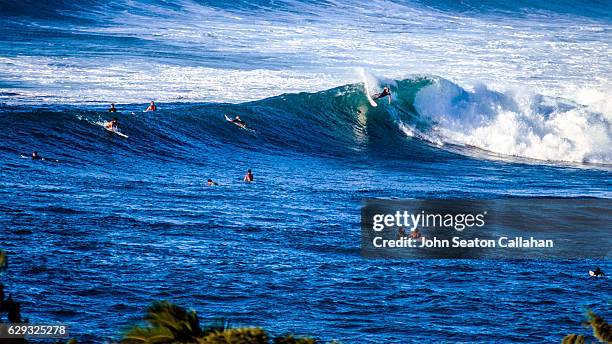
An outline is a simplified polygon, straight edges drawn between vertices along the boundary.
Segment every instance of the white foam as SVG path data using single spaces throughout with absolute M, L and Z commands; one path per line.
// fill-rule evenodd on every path
M 0 57 L 0 64 L 3 72 L 14 77 L 6 77 L 4 81 L 17 83 L 24 82 L 39 85 L 39 87 L 18 89 L 12 88 L 4 91 L 18 92 L 21 96 L 2 99 L 8 103 L 36 102 L 51 103 L 107 103 L 114 102 L 147 103 L 151 100 L 162 101 L 187 101 L 240 102 L 268 97 L 285 92 L 300 92 L 311 88 L 327 77 L 319 73 L 299 73 L 288 71 L 275 71 L 262 69 L 246 70 L 221 69 L 202 67 L 174 66 L 148 62 L 126 61 L 94 66 L 82 66 L 79 58 L 31 57 Z
M 400 78 L 413 73 L 439 75 L 467 87 L 482 82 L 494 89 L 504 90 L 515 87 L 528 88 L 537 93 L 574 99 L 576 88 L 610 91 L 612 74 L 610 22 L 551 13 L 544 16 L 513 17 L 505 15 L 446 12 L 411 2 L 400 3 L 381 0 L 364 0 L 332 1 L 316 4 L 288 0 L 267 8 L 223 10 L 189 0 L 180 1 L 177 8 L 150 5 L 148 1 L 132 0 L 83 9 L 86 15 L 96 14 L 103 25 L 66 27 L 67 23 L 45 23 L 51 30 L 76 33 L 75 40 L 62 42 L 72 47 L 67 57 L 61 57 L 61 45 L 52 53 L 42 57 L 33 44 L 31 54 L 0 57 L 0 69 L 3 81 L 15 84 L 0 91 L 21 93 L 21 97 L 2 97 L 2 101 L 88 102 L 94 101 L 139 102 L 155 99 L 162 101 L 244 101 L 287 92 L 313 91 L 360 81 L 354 68 L 358 66 L 389 77 Z M 129 46 L 135 43 L 91 50 L 92 41 L 83 45 L 82 40 L 91 35 L 140 42 L 147 47 Z M 50 49 L 45 44 L 43 55 Z
M 609 115 L 595 111 L 585 106 L 555 98 L 536 95 L 526 92 L 496 92 L 480 85 L 469 92 L 448 81 L 440 79 L 419 92 L 415 100 L 415 106 L 420 115 L 430 120 L 432 124 L 432 132 L 445 142 L 456 144 L 473 146 L 500 154 L 552 161 L 560 161 L 602 163 L 608 164 L 612 163 L 612 128 Z

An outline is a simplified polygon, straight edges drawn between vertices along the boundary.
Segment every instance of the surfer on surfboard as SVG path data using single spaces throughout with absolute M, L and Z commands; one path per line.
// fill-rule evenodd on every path
M 127 135 L 121 132 L 118 128 L 118 119 L 114 118 L 110 121 L 103 124 L 104 128 L 108 131 L 122 137 L 127 139 L 128 137 Z
M 384 97 L 388 97 L 388 101 L 390 105 L 391 101 L 391 93 L 389 87 L 384 87 L 382 92 L 378 94 L 375 94 L 372 98 L 375 100 L 377 100 Z
M 236 115 L 238 116 L 234 116 L 236 117 L 229 122 L 231 122 L 242 126 L 246 126 L 246 123 L 241 119 L 239 115 Z
M 247 126 L 246 122 L 242 120 L 240 116 L 238 115 L 233 118 L 228 117 L 227 113 L 225 116 L 225 120 L 230 123 L 235 125 L 241 129 L 251 133 L 254 134 L 257 132 L 255 130 Z
M 602 276 L 604 275 L 603 271 L 599 268 L 601 267 L 598 267 L 594 270 L 596 271 L 589 271 L 589 275 L 593 277 L 597 277 Z
M 23 155 L 21 155 L 21 158 L 32 158 L 30 159 L 35 160 L 46 161 L 55 162 L 59 163 L 60 161 L 56 159 L 51 159 L 40 156 L 36 151 L 33 151 L 30 157 Z
M 113 118 L 113 119 L 105 124 L 105 128 L 109 130 L 117 130 L 118 128 L 118 120 L 117 118 Z
M 246 122 L 241 119 L 239 115 L 236 115 L 234 119 L 229 118 L 226 114 L 225 117 L 225 119 L 229 122 L 234 124 L 244 129 L 247 129 Z

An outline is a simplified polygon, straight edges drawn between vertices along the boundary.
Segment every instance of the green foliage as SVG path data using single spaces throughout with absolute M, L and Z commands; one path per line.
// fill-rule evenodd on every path
M 5 251 L 1 250 L 0 251 L 0 271 L 2 271 L 6 269 L 8 264 L 7 256 Z
M 583 324 L 587 327 L 592 327 L 594 337 L 598 339 L 600 342 L 607 343 L 612 343 L 612 326 L 608 324 L 605 320 L 597 315 L 592 311 L 588 310 L 586 315 L 588 320 Z M 586 340 L 584 335 L 569 334 L 562 339 L 562 344 L 585 344 Z
M 2 321 L 3 313 L 6 313 L 6 317 L 8 322 L 15 323 L 22 323 L 21 311 L 19 302 L 14 301 L 10 295 L 5 298 L 5 286 L 0 282 L 0 321 Z M 0 271 L 6 269 L 7 265 L 8 265 L 6 252 L 0 249 Z
M 276 344 L 317 344 L 318 342 L 317 340 L 310 338 L 296 338 L 291 335 L 286 335 L 288 336 L 274 338 L 273 343 Z
M 146 314 L 143 320 L 149 325 L 146 327 L 135 327 L 124 336 L 122 343 L 153 343 L 157 344 L 168 343 L 195 343 L 203 334 L 197 315 L 194 311 L 189 312 L 183 308 L 166 301 L 161 301 L 152 304 L 148 309 Z
M 223 331 L 214 331 L 198 341 L 198 344 L 269 344 L 267 333 L 263 330 L 258 328 L 238 328 L 236 329 L 227 329 Z
M 612 326 L 607 323 L 604 319 L 600 317 L 590 310 L 587 313 L 587 322 L 584 324 L 593 328 L 593 335 L 602 342 L 607 343 L 612 343 Z
M 5 321 L 4 316 L 6 313 L 6 321 L 13 323 L 17 323 L 28 322 L 22 319 L 21 312 L 20 303 L 12 299 L 12 296 L 5 297 L 5 286 L 0 282 L 0 322 Z M 0 271 L 6 270 L 8 264 L 8 260 L 6 252 L 0 249 Z M 15 338 L 13 339 L 2 339 L 1 343 L 5 344 L 26 344 L 29 342 L 22 338 Z
M 223 318 L 219 318 L 214 320 L 203 329 L 203 334 L 206 335 L 210 333 L 217 332 L 222 332 L 231 328 L 230 325 L 229 321 Z
M 171 343 L 175 342 L 174 337 L 171 331 L 164 327 L 147 328 L 135 327 L 131 330 L 125 334 L 124 339 L 120 342 L 128 344 L 139 343 L 147 343 L 151 344 L 156 343 Z
M 174 344 L 178 343 L 203 344 L 270 344 L 270 338 L 264 330 L 259 328 L 230 328 L 227 321 L 219 320 L 206 328 L 201 328 L 195 311 L 188 311 L 167 301 L 153 303 L 148 309 L 144 318 L 145 326 L 141 327 L 137 326 L 128 331 L 121 340 L 121 344 Z M 318 344 L 316 340 L 308 338 L 295 338 L 290 335 L 273 338 L 273 344 Z
M 584 336 L 580 335 L 572 334 L 568 334 L 570 335 L 565 336 L 563 340 L 562 339 L 562 344 L 585 344 L 585 340 Z

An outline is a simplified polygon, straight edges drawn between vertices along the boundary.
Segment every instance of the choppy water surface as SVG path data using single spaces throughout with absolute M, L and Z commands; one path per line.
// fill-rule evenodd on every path
M 580 331 L 585 306 L 611 319 L 609 278 L 589 279 L 585 273 L 598 264 L 605 271 L 612 271 L 608 261 L 458 261 L 364 260 L 359 255 L 359 218 L 361 201 L 366 198 L 611 197 L 612 130 L 610 104 L 610 4 L 600 1 L 585 4 L 522 2 L 513 7 L 497 3 L 363 2 L 180 2 L 174 5 L 152 1 L 67 3 L 50 1 L 38 4 L 0 2 L 0 26 L 5 33 L 0 39 L 0 194 L 0 247 L 9 251 L 10 269 L 2 278 L 32 322 L 67 322 L 77 337 L 97 342 L 118 337 L 123 329 L 138 320 L 148 303 L 164 298 L 198 310 L 202 317 L 225 316 L 238 325 L 261 326 L 275 333 L 292 332 L 348 342 L 556 342 L 566 334 Z M 369 107 L 362 84 L 367 81 L 373 92 L 388 84 L 393 92 L 393 103 Z M 108 133 L 99 124 L 115 116 L 128 140 Z M 253 131 L 242 130 L 225 122 L 223 115 L 241 115 Z M 254 171 L 256 182 L 248 185 L 240 180 L 249 167 Z M 142 113 L 149 99 L 158 101 L 159 112 Z M 21 158 L 35 151 L 58 162 Z M 111 100 L 120 110 L 113 116 L 104 111 Z M 220 182 L 218 187 L 206 187 L 208 177 Z

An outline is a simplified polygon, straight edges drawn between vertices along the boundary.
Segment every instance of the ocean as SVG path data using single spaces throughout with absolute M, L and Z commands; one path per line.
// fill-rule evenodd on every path
M 612 273 L 610 260 L 433 260 L 367 259 L 360 256 L 360 208 L 364 199 L 493 199 L 515 197 L 612 198 L 612 4 L 608 1 L 387 1 L 166 1 L 162 0 L 0 1 L 0 196 L 0 249 L 8 251 L 10 266 L 0 277 L 31 323 L 68 323 L 72 334 L 83 342 L 106 342 L 119 339 L 123 330 L 138 322 L 149 303 L 163 299 L 197 310 L 202 319 L 225 317 L 237 326 L 260 326 L 275 334 L 289 332 L 348 343 L 559 342 L 565 334 L 581 332 L 586 307 L 612 320 L 610 278 L 589 279 L 587 272 L 597 266 Z M 393 95 L 372 108 L 365 94 L 378 92 L 388 85 Z M 115 116 L 126 139 L 105 131 L 102 124 Z M 223 115 L 242 117 L 249 131 L 228 123 Z M 253 170 L 255 183 L 241 181 L 248 168 Z M 142 112 L 153 99 L 159 110 Z M 34 150 L 47 160 L 28 159 Z M 107 113 L 110 103 L 116 103 L 117 113 Z M 208 178 L 220 185 L 207 187 Z

